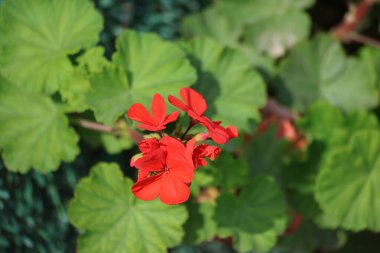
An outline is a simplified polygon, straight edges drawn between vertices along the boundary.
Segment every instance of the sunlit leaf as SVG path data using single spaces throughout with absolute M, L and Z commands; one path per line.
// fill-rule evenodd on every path
M 83 253 L 90 252 L 107 253 L 111 252 L 116 253 L 162 253 L 167 252 L 167 247 L 173 247 L 179 244 L 184 233 L 182 227 L 187 217 L 186 207 L 178 205 L 166 205 L 158 201 L 144 201 L 136 200 L 131 191 L 132 181 L 124 177 L 119 167 L 115 164 L 100 163 L 93 167 L 89 176 L 81 181 L 78 185 L 75 192 L 75 197 L 70 204 L 68 210 L 70 221 L 77 227 L 85 232 L 79 237 L 78 246 L 78 252 Z
M 199 38 L 193 40 L 188 43 L 183 45 L 193 64 L 197 68 L 199 75 L 198 81 L 194 87 L 197 90 L 204 96 L 209 106 L 208 115 L 215 115 L 215 119 L 223 122 L 223 125 L 233 125 L 242 130 L 252 130 L 252 121 L 260 119 L 258 109 L 265 104 L 266 97 L 265 86 L 259 74 L 251 68 L 250 61 L 242 54 L 236 50 L 222 47 L 212 40 L 204 38 Z
M 280 65 L 280 76 L 284 90 L 280 90 L 279 97 L 284 101 L 296 109 L 306 109 L 313 102 L 319 99 L 324 99 L 336 106 L 346 111 L 353 111 L 363 109 L 372 108 L 378 104 L 378 98 L 376 86 L 370 72 L 363 63 L 356 59 L 346 57 L 339 43 L 326 35 L 318 35 L 313 40 L 300 43 Z
M 70 77 L 73 72 L 73 67 L 68 56 L 78 53 L 82 49 L 92 46 L 98 41 L 98 35 L 102 28 L 102 18 L 98 12 L 94 9 L 93 3 L 87 0 L 35 0 L 31 1 L 27 0 L 21 0 L 15 1 L 7 0 L 2 6 L 0 29 L 0 46 L 2 53 L 2 57 L 0 57 L 0 71 L 6 78 L 28 90 L 35 91 L 43 91 L 50 94 L 58 90 Z
M 6 165 L 9 170 L 24 173 L 33 168 L 43 172 L 49 172 L 57 169 L 61 161 L 69 162 L 73 161 L 79 151 L 77 144 L 78 137 L 72 128 L 69 127 L 67 118 L 59 106 L 53 103 L 51 99 L 42 95 L 27 92 L 18 90 L 1 91 L 0 96 L 0 148 L 3 150 L 2 155 Z
M 316 197 L 323 210 L 337 218 L 341 226 L 347 229 L 357 231 L 367 229 L 375 231 L 380 231 L 380 202 L 378 198 L 380 178 L 380 165 L 379 161 L 380 147 L 380 133 L 374 130 L 370 131 L 358 131 L 353 135 L 349 144 L 344 147 L 337 148 L 329 153 L 318 176 L 316 187 Z
M 107 124 L 111 124 L 129 108 L 132 104 L 137 102 L 149 106 L 153 95 L 158 92 L 165 97 L 170 94 L 177 94 L 180 88 L 194 83 L 196 79 L 196 74 L 194 69 L 186 58 L 185 54 L 179 47 L 172 43 L 164 41 L 156 35 L 151 33 L 139 33 L 131 30 L 127 30 L 118 38 L 116 46 L 118 51 L 113 55 L 113 62 L 115 66 L 106 68 L 99 74 L 91 78 L 91 89 L 87 96 L 87 102 L 94 111 L 97 119 Z

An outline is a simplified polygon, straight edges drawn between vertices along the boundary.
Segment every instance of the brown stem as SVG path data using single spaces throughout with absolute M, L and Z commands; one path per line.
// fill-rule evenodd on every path
M 101 132 L 110 133 L 113 131 L 113 128 L 105 125 L 94 122 L 89 121 L 82 119 L 80 119 L 77 121 L 79 125 L 85 128 Z
M 372 38 L 358 33 L 352 32 L 350 36 L 350 39 L 353 41 L 367 45 L 372 46 L 378 48 L 380 48 L 380 41 L 377 40 Z
M 189 126 L 188 127 L 183 134 L 180 139 L 183 140 L 183 139 L 190 130 L 190 129 L 196 125 L 196 121 L 195 123 L 193 120 L 191 120 Z
M 267 103 L 261 110 L 261 115 L 264 117 L 266 117 L 270 115 L 274 115 L 279 118 L 281 119 L 294 120 L 300 117 L 299 116 L 298 114 L 293 112 L 287 107 L 280 104 L 272 98 L 268 98 Z
M 331 30 L 331 34 L 338 39 L 342 41 L 351 41 L 351 33 L 355 31 L 361 23 L 364 18 L 368 13 L 374 3 L 378 2 L 378 0 L 361 0 L 358 4 L 354 5 L 353 3 L 350 3 L 348 12 L 346 13 L 342 22 Z

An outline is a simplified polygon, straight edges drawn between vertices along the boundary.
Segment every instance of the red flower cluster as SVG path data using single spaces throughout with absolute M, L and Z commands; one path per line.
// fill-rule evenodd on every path
M 202 95 L 189 88 L 184 88 L 179 92 L 183 102 L 173 96 L 169 96 L 168 100 L 174 106 L 186 112 L 190 118 L 190 125 L 181 138 L 170 136 L 160 131 L 166 129 L 166 125 L 177 120 L 179 111 L 166 115 L 166 107 L 164 99 L 161 95 L 155 94 L 152 101 L 151 110 L 152 114 L 142 105 L 138 103 L 132 105 L 128 112 L 129 118 L 140 123 L 137 127 L 144 130 L 155 131 L 159 131 L 159 137 L 145 139 L 139 143 L 140 154 L 131 159 L 131 165 L 137 168 L 139 172 L 137 182 L 132 186 L 132 191 L 137 198 L 144 200 L 152 200 L 159 197 L 162 202 L 168 204 L 179 204 L 189 199 L 190 191 L 189 187 L 194 176 L 194 171 L 200 166 L 204 166 L 207 164 L 206 157 L 213 161 L 219 155 L 220 151 L 219 147 L 206 144 L 202 142 L 210 138 L 220 144 L 225 144 L 229 139 L 238 137 L 237 129 L 232 126 L 225 128 L 221 126 L 220 122 L 213 121 L 204 115 L 207 108 L 206 102 Z M 197 143 L 199 138 L 195 138 L 187 134 L 188 130 L 198 124 L 204 126 L 209 134 L 202 134 L 201 143 Z

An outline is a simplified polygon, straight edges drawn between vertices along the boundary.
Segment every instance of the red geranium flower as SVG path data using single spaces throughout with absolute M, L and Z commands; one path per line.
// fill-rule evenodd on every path
M 169 95 L 168 99 L 171 104 L 176 107 L 188 113 L 189 116 L 197 123 L 199 123 L 205 127 L 209 133 L 209 136 L 216 142 L 220 144 L 226 143 L 229 139 L 238 137 L 238 133 L 236 128 L 232 126 L 225 128 L 220 125 L 221 122 L 215 122 L 208 118 L 204 114 L 207 108 L 206 102 L 202 95 L 190 88 L 186 87 L 180 90 L 180 95 L 184 102 L 173 96 Z
M 137 126 L 138 127 L 145 130 L 153 131 L 157 131 L 162 130 L 166 128 L 166 124 L 170 123 L 176 120 L 178 117 L 179 112 L 177 111 L 173 113 L 166 116 L 166 107 L 164 99 L 160 94 L 155 94 L 152 100 L 151 108 L 152 116 L 148 111 L 142 104 L 138 103 L 133 104 L 130 108 L 128 112 L 128 117 L 133 120 L 142 123 Z
M 160 144 L 158 140 L 155 138 L 150 138 L 148 139 L 142 140 L 138 145 L 139 148 L 143 155 L 145 155 L 151 153 L 155 150 L 159 148 L 160 148 Z
M 190 192 L 189 185 L 193 179 L 194 169 L 192 158 L 194 146 L 194 141 L 189 141 L 186 146 L 176 139 L 165 135 L 159 142 L 159 147 L 136 161 L 135 165 L 139 171 L 138 181 L 132 186 L 132 191 L 137 198 L 144 200 L 152 200 L 159 197 L 162 202 L 166 204 L 178 204 L 184 202 L 189 198 Z
M 216 146 L 213 146 L 205 144 L 200 144 L 194 148 L 193 155 L 193 160 L 195 167 L 200 166 L 206 166 L 207 164 L 206 160 L 203 158 L 207 157 L 211 160 L 213 161 L 219 154 L 220 152 L 220 148 Z

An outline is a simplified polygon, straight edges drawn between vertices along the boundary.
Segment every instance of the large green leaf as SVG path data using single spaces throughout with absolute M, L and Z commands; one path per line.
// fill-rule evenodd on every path
M 91 80 L 91 88 L 87 96 L 87 102 L 94 111 L 97 119 L 107 124 L 110 124 L 133 104 L 138 102 L 150 107 L 150 102 L 154 93 L 159 93 L 165 97 L 170 94 L 177 94 L 180 88 L 195 82 L 196 78 L 196 72 L 187 59 L 184 52 L 174 44 L 169 42 L 164 41 L 155 34 L 147 33 L 138 33 L 127 29 L 117 40 L 117 51 L 113 57 L 113 62 L 116 67 L 109 67 L 105 69 L 99 74 L 94 76 Z
M 304 109 L 312 102 L 319 99 L 325 99 L 334 105 L 346 111 L 351 111 L 361 109 L 371 108 L 377 105 L 378 101 L 376 86 L 370 72 L 364 64 L 355 59 L 347 59 L 339 43 L 328 36 L 320 34 L 310 41 L 306 41 L 298 45 L 281 64 L 279 72 L 284 90 L 280 90 L 279 97 L 287 103 L 291 105 L 296 109 Z
M 285 203 L 281 192 L 275 181 L 271 178 L 261 177 L 257 177 L 250 181 L 246 186 L 242 188 L 239 196 L 229 193 L 223 192 L 221 196 L 217 199 L 217 205 L 215 213 L 215 219 L 217 222 L 219 230 L 218 232 L 222 237 L 231 236 L 234 238 L 234 244 L 239 250 L 244 251 L 252 250 L 256 249 L 259 245 L 268 249 L 268 235 L 263 237 L 264 233 L 272 234 L 270 230 L 275 229 L 277 220 L 285 216 Z M 258 240 L 263 240 L 267 243 L 257 245 L 251 242 L 255 238 Z M 275 242 L 276 238 L 270 235 L 269 240 L 272 247 Z
M 380 193 L 379 189 L 380 181 L 380 132 L 373 130 L 362 130 L 353 135 L 348 146 L 338 148 L 329 153 L 317 178 L 316 191 L 316 197 L 323 210 L 335 217 L 340 221 L 340 225 L 345 228 L 356 231 L 367 229 L 375 231 L 380 231 L 380 201 L 378 197 Z
M 78 246 L 78 253 L 91 253 L 95 252 L 100 253 L 162 253 L 167 252 L 167 247 L 173 247 L 179 244 L 184 233 L 182 227 L 187 217 L 186 207 L 178 205 L 171 206 L 164 204 L 157 200 L 148 202 L 135 199 L 131 191 L 132 181 L 124 177 L 118 165 L 114 164 L 100 163 L 93 167 L 90 173 L 90 176 L 82 180 L 78 185 L 75 192 L 75 197 L 70 203 L 68 212 L 71 222 L 77 227 L 85 232 L 79 237 Z
M 0 37 L 0 46 L 2 53 L 2 57 L 0 57 L 0 71 L 7 78 L 26 89 L 33 91 L 43 91 L 48 93 L 52 93 L 58 90 L 65 81 L 69 78 L 73 71 L 73 67 L 68 56 L 76 53 L 83 48 L 87 48 L 95 44 L 98 40 L 98 35 L 102 28 L 102 17 L 96 12 L 92 3 L 87 0 L 35 0 L 31 1 L 27 0 L 23 0 L 13 1 L 9 0 L 4 2 L 1 10 Z
M 260 119 L 258 109 L 265 104 L 266 97 L 265 86 L 259 74 L 251 67 L 250 62 L 245 56 L 236 50 L 222 47 L 212 40 L 204 38 L 197 38 L 183 45 L 194 65 L 198 69 L 199 77 L 197 83 L 194 88 L 204 95 L 209 107 L 208 112 L 209 115 L 215 115 L 215 119 L 223 122 L 223 125 L 233 125 L 242 130 L 252 130 L 251 121 Z
M 259 50 L 264 51 L 274 57 L 278 57 L 284 54 L 286 50 L 291 47 L 304 38 L 308 36 L 310 28 L 310 19 L 306 13 L 302 9 L 311 5 L 313 1 L 298 1 L 276 0 L 266 1 L 268 0 L 251 0 L 247 1 L 239 0 L 224 0 L 217 2 L 216 9 L 225 15 L 236 24 L 245 25 L 244 37 L 246 43 Z
M 45 172 L 51 171 L 57 169 L 61 161 L 69 162 L 73 161 L 79 151 L 77 144 L 78 140 L 78 136 L 68 125 L 68 120 L 60 108 L 45 96 L 22 91 L 17 89 L 11 91 L 1 91 L 0 96 L 0 147 L 3 151 L 3 156 L 5 163 L 9 170 L 25 173 L 32 167 L 40 171 Z

